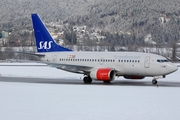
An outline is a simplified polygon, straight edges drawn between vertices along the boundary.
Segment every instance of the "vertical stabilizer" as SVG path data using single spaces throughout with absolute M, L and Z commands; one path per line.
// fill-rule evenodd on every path
M 37 52 L 56 52 L 61 51 L 59 52 L 63 51 L 61 52 L 66 51 L 73 51 L 69 49 L 61 46 L 56 43 L 48 31 L 46 27 L 43 23 L 39 16 L 36 14 L 32 14 L 31 17 L 32 17 L 32 21 L 34 30 L 35 40 L 36 40 Z

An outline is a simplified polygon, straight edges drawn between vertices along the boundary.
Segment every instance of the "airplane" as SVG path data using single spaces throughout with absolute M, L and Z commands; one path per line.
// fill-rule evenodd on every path
M 138 79 L 143 79 L 146 77 L 153 77 L 152 84 L 156 84 L 158 83 L 157 79 L 164 78 L 169 74 L 173 73 L 179 68 L 175 65 L 169 61 L 164 57 L 159 55 L 150 53 L 132 52 L 96 52 L 78 51 L 74 51 L 65 47 L 58 45 L 52 37 L 44 24 L 38 14 L 31 14 L 33 27 L 34 31 L 36 45 L 37 49 L 37 53 L 32 54 L 39 57 L 42 62 L 47 64 L 58 69 L 74 73 L 84 74 L 83 82 L 88 84 L 92 82 L 92 80 L 101 81 L 105 83 L 109 83 L 115 79 L 115 77 L 123 76 L 124 78 L 137 80 Z

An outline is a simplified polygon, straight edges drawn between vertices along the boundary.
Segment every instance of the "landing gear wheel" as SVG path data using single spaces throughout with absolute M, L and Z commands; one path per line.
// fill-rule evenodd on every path
M 110 84 L 112 82 L 110 81 L 102 81 L 106 84 Z
M 92 82 L 92 79 L 89 77 L 84 77 L 83 79 L 84 83 L 86 83 L 87 84 Z
M 152 84 L 157 84 L 158 83 L 156 79 L 153 79 L 152 82 Z

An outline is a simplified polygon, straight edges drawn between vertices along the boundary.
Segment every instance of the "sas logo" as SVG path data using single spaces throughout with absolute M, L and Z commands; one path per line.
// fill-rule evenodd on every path
M 54 42 L 52 41 L 47 42 L 49 41 L 47 41 L 43 42 L 45 41 L 40 41 L 39 44 L 39 49 L 38 47 L 39 51 L 41 49 L 51 49 L 51 45 L 52 46 L 51 44 Z

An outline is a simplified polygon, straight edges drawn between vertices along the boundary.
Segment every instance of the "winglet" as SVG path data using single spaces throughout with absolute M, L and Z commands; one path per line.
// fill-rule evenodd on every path
M 32 14 L 31 17 L 32 17 L 32 21 L 33 25 L 35 38 L 36 42 L 37 52 L 54 52 L 63 51 L 61 52 L 66 51 L 73 51 L 69 49 L 61 46 L 56 43 L 52 37 L 44 24 L 40 18 L 37 14 Z

